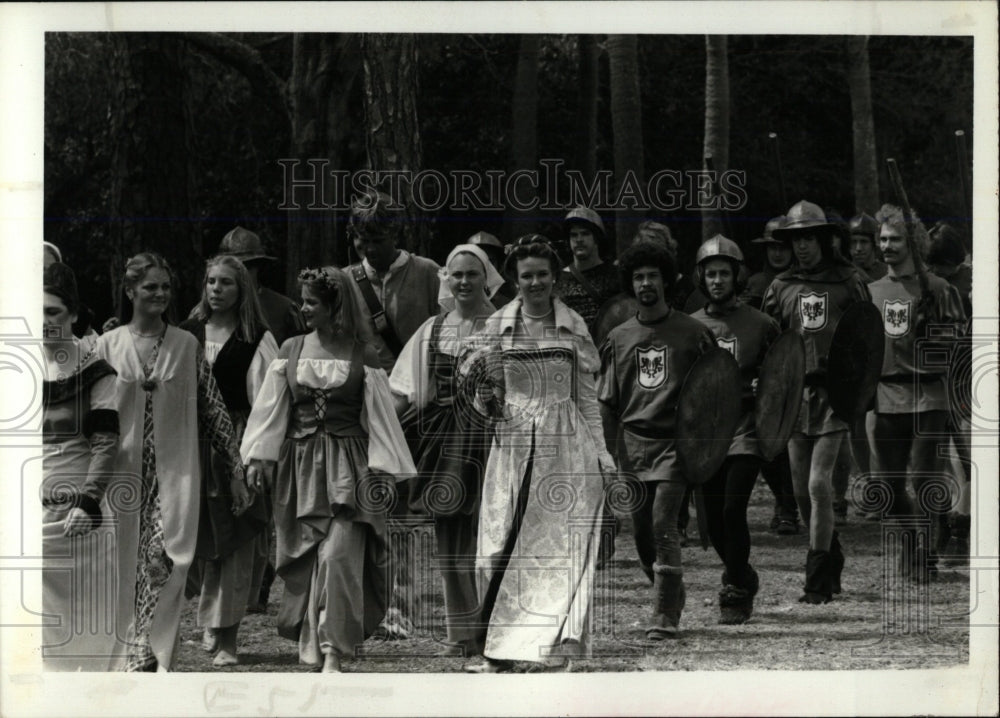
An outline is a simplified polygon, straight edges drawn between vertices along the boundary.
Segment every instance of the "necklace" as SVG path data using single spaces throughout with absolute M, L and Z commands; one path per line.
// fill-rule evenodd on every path
M 144 333 L 136 331 L 130 324 L 129 326 L 129 330 L 132 335 L 138 337 L 147 338 L 151 338 L 159 336 L 163 331 L 163 329 L 161 329 L 151 333 Z
M 555 308 L 551 308 L 543 314 L 539 315 L 533 315 L 527 312 L 522 306 L 521 312 L 523 316 L 531 319 L 538 320 L 543 319 L 547 317 L 553 313 L 554 309 Z

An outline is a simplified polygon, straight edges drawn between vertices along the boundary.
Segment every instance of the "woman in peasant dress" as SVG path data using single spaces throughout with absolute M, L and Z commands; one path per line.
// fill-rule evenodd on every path
M 270 366 L 250 416 L 241 449 L 249 468 L 251 485 L 260 489 L 273 471 L 272 497 L 276 535 L 277 573 L 285 583 L 277 621 L 279 635 L 297 641 L 301 663 L 321 666 L 324 672 L 340 672 L 342 659 L 373 633 L 386 612 L 386 546 L 387 486 L 384 475 L 411 477 L 416 471 L 393 407 L 387 379 L 356 306 L 347 275 L 335 268 L 307 269 L 300 273 L 302 312 L 311 333 L 287 340 Z
M 492 434 L 488 421 L 472 408 L 474 394 L 458 387 L 457 359 L 462 342 L 481 329 L 494 310 L 489 298 L 505 283 L 480 247 L 463 243 L 452 250 L 441 273 L 440 314 L 427 320 L 403 347 L 389 381 L 419 475 L 410 489 L 410 509 L 433 516 L 438 560 L 443 578 L 448 654 L 455 650 L 467 656 L 481 654 L 484 635 L 476 586 L 475 563 L 480 490 Z
M 466 665 L 467 672 L 492 673 L 510 669 L 512 661 L 551 663 L 553 656 L 587 656 L 589 652 L 588 621 L 592 601 L 606 476 L 611 476 L 616 467 L 605 446 L 594 381 L 600 360 L 583 319 L 551 294 L 560 270 L 557 256 L 540 235 L 529 235 L 518 240 L 506 263 L 519 287 L 519 296 L 491 317 L 476 343 L 480 345 L 463 363 L 463 370 L 478 387 L 477 404 L 499 419 L 485 474 L 479 525 L 478 561 L 483 616 L 489 621 L 483 662 Z
M 47 265 L 44 272 L 44 351 L 47 372 L 43 387 L 43 481 L 42 486 L 43 612 L 60 620 L 43 624 L 43 669 L 55 671 L 109 671 L 115 646 L 115 625 L 100 618 L 108 615 L 108 602 L 118 593 L 114 578 L 115 531 L 106 493 L 119 443 L 114 369 L 93 352 L 94 343 L 83 343 L 72 335 L 72 327 L 80 307 L 75 277 L 70 267 L 58 262 Z
M 255 555 L 266 550 L 267 507 L 263 496 L 255 496 L 248 510 L 238 517 L 233 515 L 229 476 L 224 473 L 224 464 L 208 443 L 202 442 L 203 491 L 198 542 L 196 556 L 199 560 L 191 574 L 200 592 L 198 624 L 206 629 L 202 647 L 214 653 L 213 666 L 237 665 L 237 633 L 254 586 L 261 584 L 254 576 Z M 251 406 L 263 382 L 266 370 L 279 351 L 274 338 L 268 330 L 249 274 L 241 261 L 230 255 L 218 255 L 207 262 L 202 298 L 181 327 L 192 333 L 202 346 L 234 427 L 237 442 L 241 440 Z

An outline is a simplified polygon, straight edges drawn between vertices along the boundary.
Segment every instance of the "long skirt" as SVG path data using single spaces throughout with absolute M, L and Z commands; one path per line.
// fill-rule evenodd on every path
M 279 456 L 272 498 L 276 533 L 276 573 L 285 583 L 277 620 L 278 634 L 298 642 L 300 662 L 310 665 L 322 664 L 324 653 L 351 656 L 364 640 L 374 632 L 386 611 L 388 569 L 384 507 L 379 511 L 379 490 L 367 471 L 367 436 L 338 437 L 319 431 L 303 439 L 286 439 Z

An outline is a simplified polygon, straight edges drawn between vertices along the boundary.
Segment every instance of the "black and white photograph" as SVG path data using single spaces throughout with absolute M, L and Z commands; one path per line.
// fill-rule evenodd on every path
M 4 715 L 994 715 L 998 713 L 998 219 L 997 6 L 987 2 L 146 3 L 0 4 L 0 417 L 5 507 L 0 532 L 0 712 Z

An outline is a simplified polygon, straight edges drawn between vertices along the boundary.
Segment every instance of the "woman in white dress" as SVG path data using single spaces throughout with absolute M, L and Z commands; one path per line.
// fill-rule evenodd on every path
M 349 288 L 350 279 L 339 269 L 327 267 L 300 272 L 302 314 L 311 333 L 286 340 L 270 367 L 251 413 L 240 451 L 249 468 L 251 485 L 259 490 L 273 473 L 271 492 L 276 534 L 276 571 L 285 584 L 277 621 L 279 635 L 297 641 L 300 662 L 334 672 L 376 628 L 386 612 L 386 520 L 391 492 L 384 475 L 409 478 L 416 472 L 393 406 L 388 382 Z
M 118 512 L 119 617 L 125 641 L 121 649 L 120 667 L 128 671 L 170 671 L 175 655 L 188 571 L 193 561 L 198 534 L 201 484 L 199 437 L 209 439 L 231 481 L 234 514 L 241 514 L 250 502 L 231 421 L 197 338 L 165 321 L 174 283 L 168 263 L 156 253 L 140 253 L 127 262 L 123 285 L 131 310 L 122 317 L 123 325 L 99 337 L 96 351 L 118 371 L 117 393 L 121 433 L 115 480 L 124 492 L 131 494 L 137 507 L 122 507 Z
M 118 419 L 114 370 L 93 351 L 93 343 L 84 344 L 73 336 L 71 328 L 80 306 L 74 274 L 69 267 L 57 261 L 45 267 L 43 317 L 46 378 L 43 384 L 43 482 L 42 486 L 43 612 L 52 618 L 43 626 L 43 668 L 55 671 L 109 671 L 115 646 L 115 623 L 103 620 L 118 590 L 114 579 L 115 533 L 108 504 L 107 488 L 119 443 Z
M 483 615 L 489 621 L 483 661 L 465 666 L 468 672 L 496 672 L 509 669 L 514 660 L 567 666 L 569 657 L 589 656 L 589 625 L 606 477 L 614 475 L 615 465 L 605 446 L 594 376 L 601 362 L 583 319 L 552 294 L 560 269 L 558 259 L 543 236 L 529 235 L 519 240 L 507 260 L 507 271 L 518 284 L 520 295 L 490 318 L 475 343 L 479 345 L 463 364 L 463 372 L 479 385 L 477 403 L 498 420 L 485 475 L 479 525 L 478 562 Z
M 259 586 L 259 577 L 254 576 L 255 556 L 267 553 L 267 509 L 264 496 L 255 496 L 248 510 L 238 517 L 233 514 L 230 484 L 234 478 L 225 473 L 223 464 L 208 442 L 202 442 L 202 498 L 196 568 L 191 568 L 200 585 L 198 624 L 206 629 L 202 647 L 214 653 L 213 666 L 237 665 L 237 634 L 254 586 Z M 230 255 L 218 255 L 207 262 L 202 298 L 181 327 L 192 333 L 202 346 L 234 427 L 237 442 L 241 441 L 252 404 L 262 384 L 268 367 L 279 351 L 274 338 L 268 330 L 249 273 L 240 260 Z

